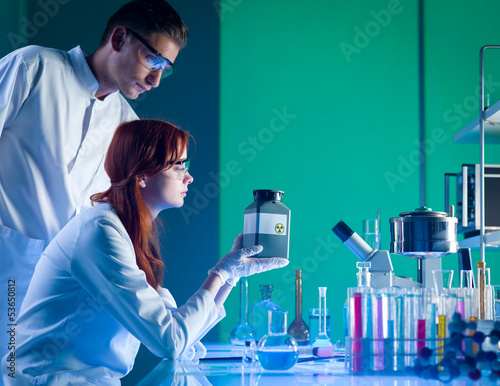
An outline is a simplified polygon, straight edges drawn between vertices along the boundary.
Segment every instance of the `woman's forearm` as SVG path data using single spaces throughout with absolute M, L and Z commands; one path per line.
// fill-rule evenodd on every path
M 217 310 L 221 308 L 232 288 L 234 287 L 227 283 L 226 282 L 223 286 L 221 280 L 215 273 L 210 273 L 205 281 L 200 288 L 205 289 L 211 293 L 214 298 L 215 304 L 216 302 Z
M 218 309 L 220 310 L 224 303 L 227 297 L 233 288 L 234 287 L 226 282 L 220 289 L 215 298 L 215 302 Z

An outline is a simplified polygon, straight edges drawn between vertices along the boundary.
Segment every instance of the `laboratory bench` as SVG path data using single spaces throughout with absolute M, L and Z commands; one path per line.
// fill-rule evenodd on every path
M 401 375 L 394 376 L 352 375 L 347 372 L 342 359 L 333 361 L 323 360 L 297 363 L 290 370 L 282 371 L 275 371 L 265 370 L 257 364 L 256 366 L 243 365 L 242 360 L 243 348 L 222 344 L 206 344 L 207 356 L 197 364 L 189 361 L 169 360 L 161 360 L 136 386 L 169 385 L 252 385 L 354 385 L 358 386 L 369 385 L 411 386 L 416 385 L 446 385 L 439 381 L 431 381 L 422 379 L 415 376 Z M 466 377 L 462 377 L 445 384 L 449 385 L 494 385 L 489 380 L 484 379 L 474 382 Z

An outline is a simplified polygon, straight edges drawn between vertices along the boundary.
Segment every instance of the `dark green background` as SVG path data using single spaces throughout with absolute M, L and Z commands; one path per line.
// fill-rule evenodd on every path
M 243 211 L 252 201 L 252 189 L 284 189 L 284 202 L 291 210 L 290 266 L 249 278 L 251 306 L 260 300 L 259 284 L 274 284 L 274 300 L 294 318 L 294 269 L 304 270 L 304 310 L 318 305 L 318 286 L 328 286 L 327 300 L 332 316 L 332 340 L 342 339 L 342 309 L 347 287 L 356 285 L 356 258 L 330 230 L 340 219 L 361 234 L 363 218 L 375 217 L 381 209 L 382 249 L 389 249 L 389 218 L 420 207 L 419 140 L 419 40 L 418 1 L 370 0 L 337 1 L 259 0 L 171 1 L 190 27 L 190 42 L 176 62 L 178 71 L 165 85 L 132 103 L 140 116 L 167 119 L 194 133 L 197 144 L 192 169 L 195 179 L 183 209 L 162 214 L 167 233 L 163 240 L 168 271 L 165 283 L 181 304 L 197 289 L 214 261 L 227 252 L 243 226 Z M 453 135 L 478 115 L 477 98 L 480 47 L 500 42 L 499 3 L 493 0 L 472 1 L 428 0 L 424 3 L 424 93 L 426 150 L 425 155 L 425 204 L 435 210 L 444 211 L 444 172 L 458 172 L 462 163 L 479 163 L 479 144 L 453 144 Z M 80 43 L 89 51 L 95 49 L 107 17 L 125 1 L 67 0 L 28 43 L 68 49 Z M 5 54 L 14 48 L 6 36 L 22 27 L 21 17 L 33 18 L 41 8 L 36 0 L 0 5 L 0 54 Z M 219 325 L 218 340 L 227 342 L 231 329 L 237 324 L 239 296 L 234 290 L 227 302 L 227 316 Z M 492 103 L 500 99 L 500 52 L 487 52 L 486 75 L 494 82 L 489 92 Z M 397 275 L 416 277 L 416 262 L 393 254 L 392 261 Z M 500 280 L 498 253 L 487 251 L 486 259 L 494 284 Z M 498 145 L 486 147 L 486 163 L 500 163 Z M 443 267 L 457 269 L 456 254 L 443 259 Z M 143 370 L 148 368 L 146 352 L 139 357 Z M 478 260 L 478 251 L 473 251 L 474 261 Z M 214 332 L 208 339 L 218 339 Z

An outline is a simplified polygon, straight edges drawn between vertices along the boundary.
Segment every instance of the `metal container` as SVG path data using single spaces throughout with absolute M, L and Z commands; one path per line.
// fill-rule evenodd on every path
M 450 253 L 456 253 L 458 249 L 457 234 L 457 220 L 453 215 L 453 208 L 451 211 L 451 216 L 444 212 L 434 212 L 430 208 L 422 207 L 413 212 L 400 213 L 400 217 L 390 218 L 390 225 L 391 237 L 390 248 L 390 252 L 409 257 L 422 259 L 435 258 L 439 258 Z

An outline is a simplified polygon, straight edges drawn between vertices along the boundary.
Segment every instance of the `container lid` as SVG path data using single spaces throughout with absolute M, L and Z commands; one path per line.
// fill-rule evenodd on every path
M 274 200 L 275 201 L 282 201 L 282 199 L 284 192 L 279 190 L 268 190 L 264 189 L 262 190 L 253 190 L 254 200 L 270 201 Z
M 424 207 L 420 207 L 422 208 L 418 208 L 413 212 L 408 212 L 400 213 L 400 217 L 446 217 L 449 215 L 445 212 L 442 212 L 434 211 L 433 212 L 431 208 Z

